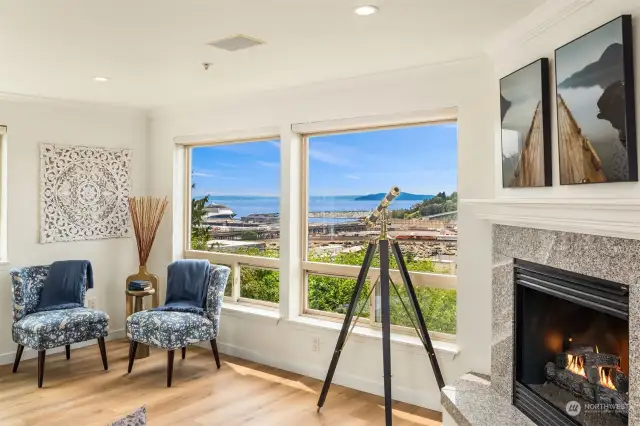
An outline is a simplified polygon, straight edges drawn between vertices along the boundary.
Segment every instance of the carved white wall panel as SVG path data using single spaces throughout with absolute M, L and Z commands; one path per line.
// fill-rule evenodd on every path
M 128 201 L 131 189 L 131 167 L 132 149 L 112 149 L 77 146 L 65 146 L 50 144 L 41 144 L 40 154 L 41 164 L 41 216 L 40 243 L 101 239 L 130 236 Z

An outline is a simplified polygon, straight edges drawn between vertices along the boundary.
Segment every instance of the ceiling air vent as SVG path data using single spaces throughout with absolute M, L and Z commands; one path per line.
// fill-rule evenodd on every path
M 228 37 L 217 41 L 216 40 L 207 44 L 224 50 L 231 51 L 231 52 L 249 48 L 265 44 L 263 41 L 240 34 L 234 36 Z

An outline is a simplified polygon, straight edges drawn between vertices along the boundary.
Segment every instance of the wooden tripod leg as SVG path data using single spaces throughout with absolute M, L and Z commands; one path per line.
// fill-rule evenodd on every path
M 435 378 L 439 388 L 442 389 L 445 385 L 441 370 L 430 338 L 422 312 L 420 308 L 413 284 L 407 269 L 405 261 L 398 242 L 392 243 L 392 250 L 397 262 L 399 270 L 413 310 L 418 322 L 418 330 L 416 330 L 421 336 L 430 361 Z
M 389 253 L 389 240 L 380 240 L 380 275 L 381 307 L 382 338 L 383 350 L 383 377 L 385 405 L 385 420 L 386 426 L 392 426 L 392 405 L 391 382 L 391 362 L 390 339 L 390 304 Z
M 343 324 L 325 380 L 323 386 L 318 402 L 318 412 L 324 404 L 339 360 L 339 358 L 349 332 L 349 328 L 355 312 L 360 295 L 366 281 L 367 275 L 375 253 L 377 244 L 372 242 L 368 245 L 363 264 L 360 271 Z

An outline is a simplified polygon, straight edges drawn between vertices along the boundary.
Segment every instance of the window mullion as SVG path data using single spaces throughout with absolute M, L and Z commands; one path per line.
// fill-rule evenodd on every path
M 281 165 L 280 176 L 280 270 L 279 278 L 280 286 L 279 308 L 281 317 L 286 319 L 298 316 L 301 310 L 300 299 L 302 288 L 302 257 L 300 243 L 301 219 L 301 143 L 299 135 L 292 133 L 290 124 L 282 127 L 280 138 L 280 161 Z
M 239 300 L 241 292 L 241 267 L 239 262 L 234 262 L 231 266 L 233 275 L 232 290 L 232 297 L 234 302 L 237 302 Z

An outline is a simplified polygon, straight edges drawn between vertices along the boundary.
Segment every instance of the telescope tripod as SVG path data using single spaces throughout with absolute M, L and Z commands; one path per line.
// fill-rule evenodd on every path
M 370 241 L 363 261 L 344 321 L 318 402 L 318 413 L 324 404 L 342 351 L 362 312 L 364 307 L 357 313 L 356 322 L 352 322 L 376 249 L 379 245 L 380 261 L 380 272 L 379 279 L 372 287 L 369 293 L 370 296 L 379 281 L 380 286 L 384 382 L 385 412 L 386 426 L 392 426 L 391 368 L 390 315 L 390 284 L 394 289 L 410 319 L 427 352 L 436 381 L 441 390 L 444 386 L 444 381 L 424 319 L 418 303 L 417 297 L 398 242 L 389 242 L 386 230 L 386 214 L 383 214 L 382 230 L 381 237 L 376 241 Z M 390 278 L 389 269 L 389 253 L 390 249 L 396 260 L 403 283 L 410 302 L 410 306 L 417 321 L 417 325 L 402 299 L 395 284 Z

